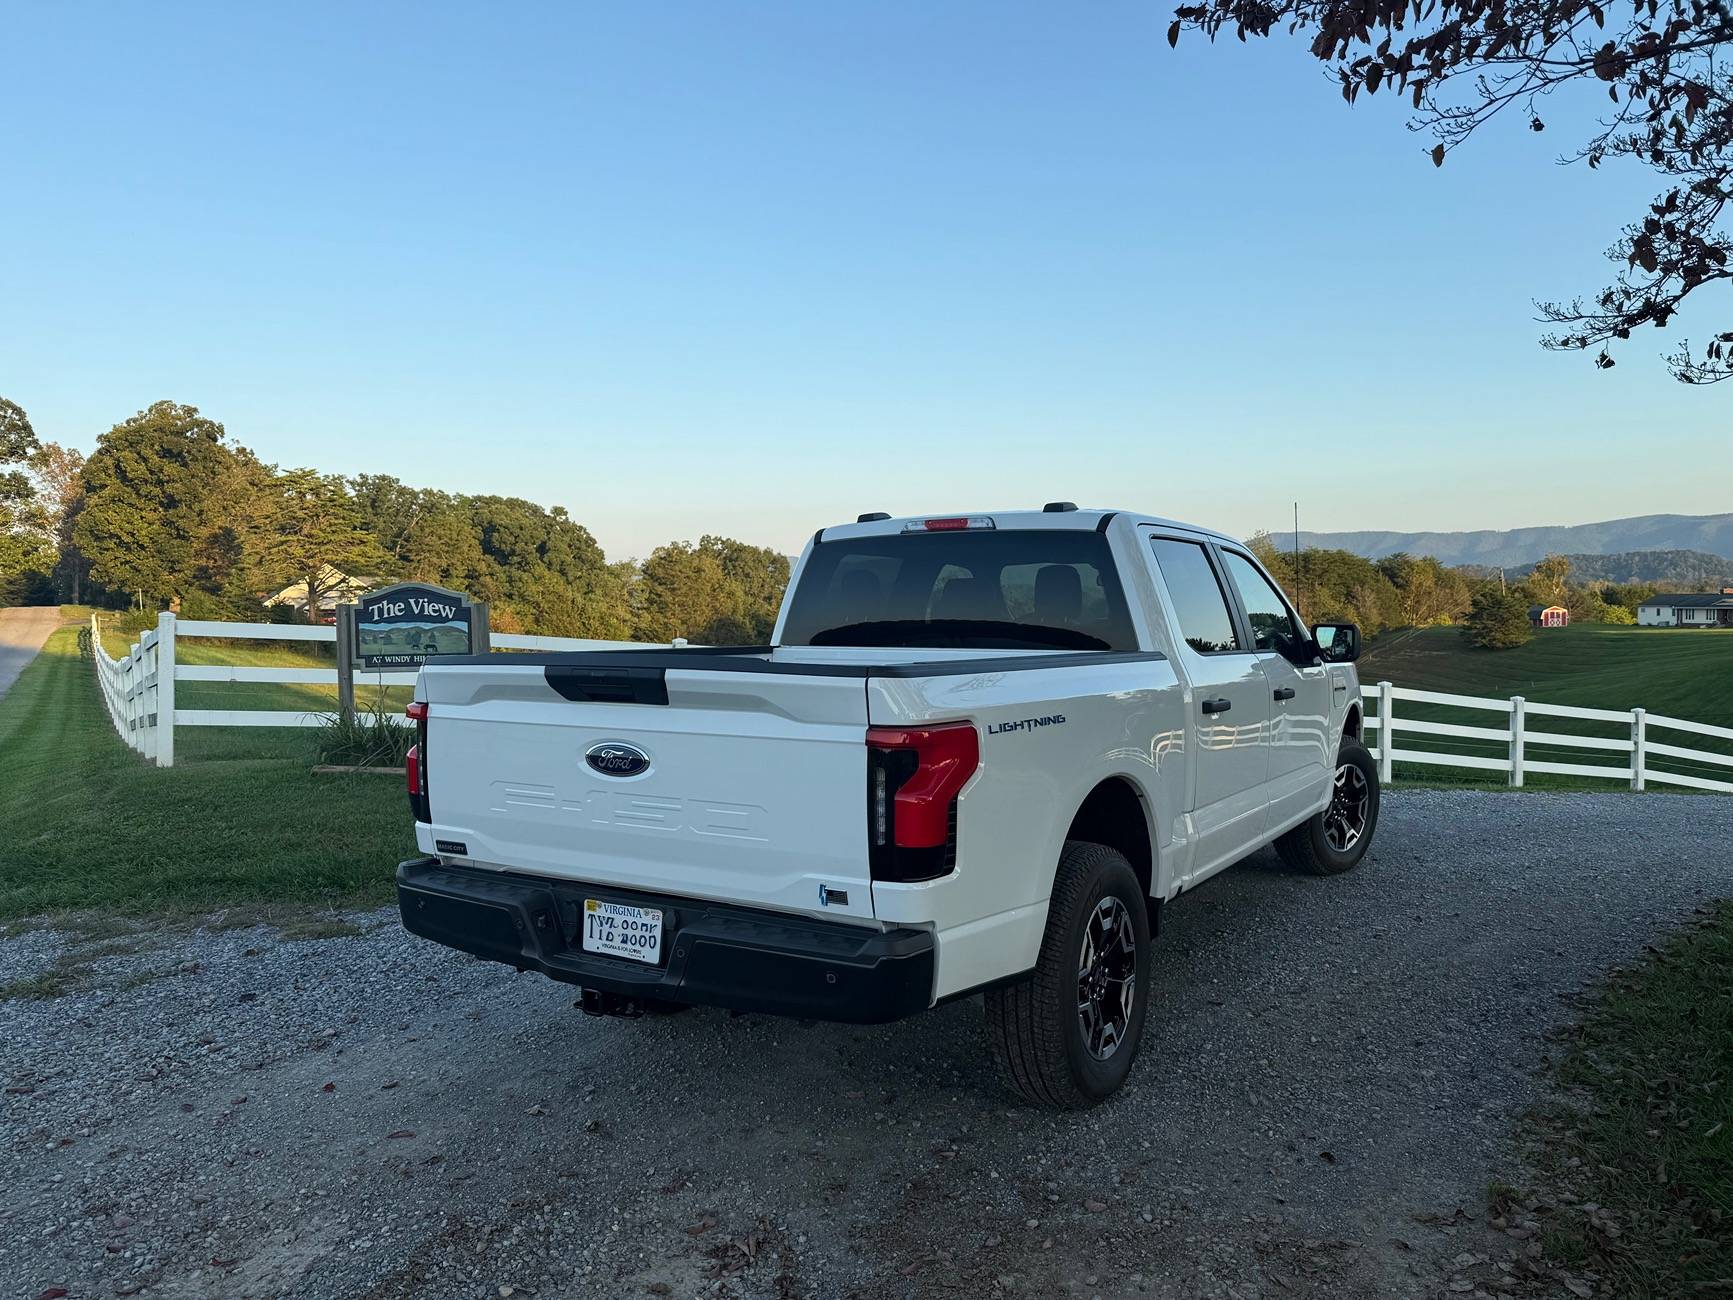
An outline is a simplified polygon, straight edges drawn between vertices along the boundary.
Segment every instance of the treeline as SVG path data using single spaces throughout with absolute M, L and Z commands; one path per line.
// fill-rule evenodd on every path
M 1357 623 L 1368 636 L 1395 627 L 1467 624 L 1478 609 L 1498 608 L 1501 625 L 1510 629 L 1515 609 L 1526 627 L 1529 607 L 1563 605 L 1574 622 L 1633 624 L 1637 605 L 1658 592 L 1656 584 L 1575 580 L 1569 557 L 1549 555 L 1516 581 L 1474 566 L 1449 567 L 1430 557 L 1398 554 L 1374 560 L 1342 550 L 1307 548 L 1294 555 L 1267 533 L 1254 536 L 1249 544 L 1266 568 L 1278 579 L 1309 622 L 1345 621 Z M 1507 641 L 1517 633 L 1508 629 L 1502 635 Z
M 194 407 L 161 401 L 103 433 L 91 457 L 37 439 L 23 410 L 0 398 L 0 603 L 67 601 L 151 610 L 177 605 L 186 617 L 254 621 L 294 617 L 315 619 L 343 575 L 377 581 L 418 580 L 453 588 L 490 603 L 494 629 L 579 637 L 736 643 L 767 639 L 789 571 L 786 555 L 713 535 L 659 547 L 641 562 L 608 562 L 592 535 L 561 507 L 546 508 L 519 498 L 448 493 L 409 485 L 385 475 L 340 476 L 266 464 Z M 271 594 L 304 583 L 309 598 L 300 612 L 263 604 Z

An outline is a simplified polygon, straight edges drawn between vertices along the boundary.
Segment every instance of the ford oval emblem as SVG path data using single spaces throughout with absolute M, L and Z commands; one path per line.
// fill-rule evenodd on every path
M 637 775 L 649 769 L 651 759 L 645 752 L 635 746 L 622 742 L 601 742 L 586 750 L 585 759 L 589 767 L 600 774 L 612 777 L 628 777 Z

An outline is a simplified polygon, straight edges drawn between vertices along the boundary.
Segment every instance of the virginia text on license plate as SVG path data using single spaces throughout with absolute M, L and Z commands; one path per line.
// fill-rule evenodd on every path
M 607 954 L 651 964 L 660 963 L 663 915 L 659 910 L 586 898 L 582 923 L 582 947 L 585 951 Z

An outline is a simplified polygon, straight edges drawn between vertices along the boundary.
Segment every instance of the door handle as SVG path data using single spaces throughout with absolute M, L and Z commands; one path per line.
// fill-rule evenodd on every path
M 1296 689 L 1289 687 L 1281 687 L 1275 689 L 1273 693 L 1274 699 L 1279 702 L 1287 701 L 1293 699 L 1296 694 Z
M 1203 713 L 1208 714 L 1224 713 L 1232 708 L 1231 701 L 1226 698 L 1219 698 L 1206 699 L 1201 702 L 1201 709 Z

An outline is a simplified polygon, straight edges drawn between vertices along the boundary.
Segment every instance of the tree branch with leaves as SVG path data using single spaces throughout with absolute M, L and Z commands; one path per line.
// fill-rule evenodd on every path
M 1329 66 L 1347 103 L 1382 92 L 1406 97 L 1417 115 L 1413 125 L 1435 136 L 1430 158 L 1439 165 L 1484 124 L 1513 107 L 1526 114 L 1530 130 L 1546 129 L 1539 110 L 1548 95 L 1570 86 L 1603 86 L 1609 104 L 1592 133 L 1566 157 L 1595 169 L 1610 158 L 1630 158 L 1661 174 L 1665 184 L 1642 217 L 1627 226 L 1608 254 L 1620 267 L 1612 283 L 1589 300 L 1538 303 L 1542 319 L 1555 328 L 1541 340 L 1549 349 L 1596 350 L 1596 365 L 1612 367 L 1610 347 L 1644 326 L 1667 327 L 1691 293 L 1733 277 L 1723 219 L 1733 188 L 1733 74 L 1718 61 L 1719 47 L 1733 37 L 1733 19 L 1725 0 L 1403 0 L 1204 0 L 1178 7 L 1167 37 L 1172 45 L 1189 29 L 1213 40 L 1227 31 L 1244 40 L 1283 31 L 1310 37 L 1310 55 Z M 1684 383 L 1714 383 L 1733 376 L 1733 329 L 1694 350 L 1686 340 L 1667 358 L 1670 369 Z

